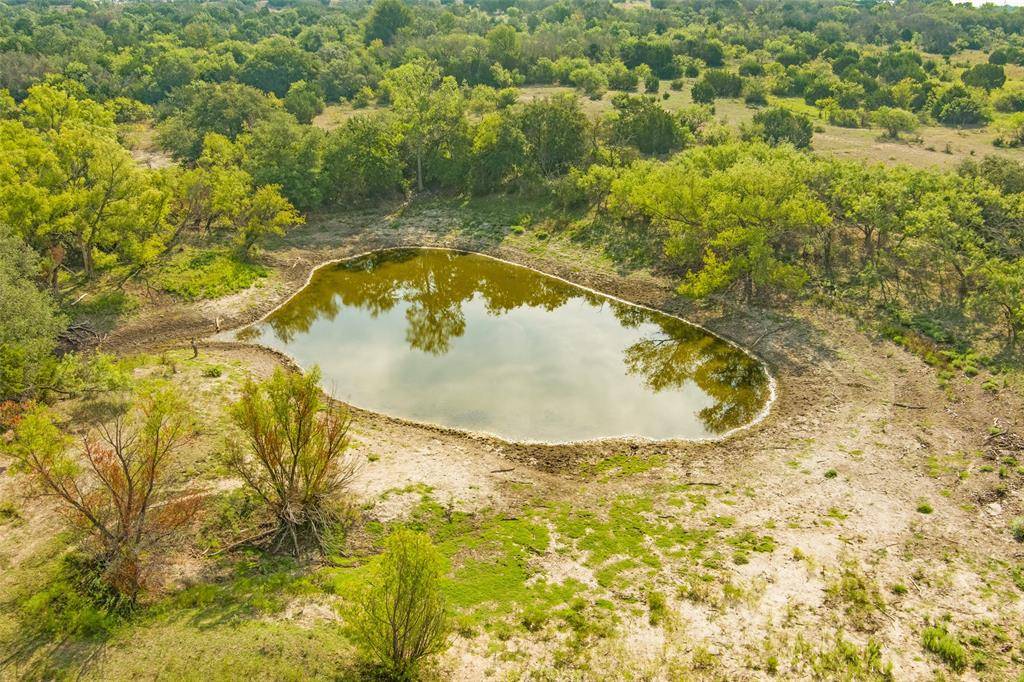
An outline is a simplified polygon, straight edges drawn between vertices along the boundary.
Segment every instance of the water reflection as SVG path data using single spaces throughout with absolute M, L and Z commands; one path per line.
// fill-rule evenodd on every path
M 667 316 L 658 321 L 665 335 L 655 338 L 645 338 L 628 347 L 623 354 L 628 373 L 643 377 L 645 384 L 654 391 L 677 389 L 691 380 L 715 400 L 714 404 L 697 412 L 709 433 L 721 433 L 753 420 L 769 398 L 769 389 L 764 370 L 757 360 L 697 328 L 678 319 Z
M 302 365 L 321 364 L 326 378 L 356 404 L 402 416 L 528 440 L 564 440 L 620 435 L 693 438 L 721 433 L 754 419 L 770 395 L 764 368 L 750 355 L 682 320 L 609 299 L 554 278 L 485 257 L 440 250 L 390 250 L 319 269 L 306 288 L 264 322 L 242 331 L 254 339 L 293 354 Z

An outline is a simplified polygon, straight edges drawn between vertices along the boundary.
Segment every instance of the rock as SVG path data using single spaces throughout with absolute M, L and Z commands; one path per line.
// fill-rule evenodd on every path
M 1002 512 L 1002 508 L 1000 504 L 996 502 L 993 502 L 986 505 L 986 510 L 989 515 L 994 516 L 999 516 Z

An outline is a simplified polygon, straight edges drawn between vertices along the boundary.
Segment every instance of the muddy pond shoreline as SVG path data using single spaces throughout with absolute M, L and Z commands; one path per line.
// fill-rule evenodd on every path
M 805 373 L 810 356 L 802 347 L 786 348 L 782 338 L 793 334 L 788 328 L 770 346 L 751 348 L 751 344 L 768 339 L 777 322 L 756 311 L 738 310 L 725 315 L 693 305 L 675 293 L 665 282 L 645 273 L 618 274 L 512 248 L 448 235 L 441 238 L 432 233 L 356 229 L 342 236 L 338 244 L 323 248 L 295 248 L 267 251 L 262 260 L 274 273 L 269 283 L 220 300 L 191 303 L 169 300 L 163 305 L 147 306 L 143 313 L 120 326 L 104 339 L 100 349 L 119 353 L 150 352 L 186 346 L 196 337 L 198 348 L 217 348 L 244 356 L 248 354 L 271 356 L 281 366 L 300 373 L 303 369 L 285 353 L 247 343 L 219 340 L 218 334 L 243 327 L 264 318 L 300 292 L 320 267 L 384 249 L 446 249 L 478 254 L 528 268 L 613 299 L 680 318 L 742 349 L 762 363 L 772 380 L 772 395 L 767 412 L 754 422 L 716 438 L 701 440 L 671 440 L 655 441 L 634 437 L 602 439 L 564 443 L 514 442 L 486 434 L 413 421 L 348 405 L 354 419 L 376 428 L 409 427 L 484 443 L 489 449 L 534 468 L 554 472 L 576 467 L 579 462 L 624 453 L 639 455 L 705 453 L 727 443 L 737 446 L 723 449 L 729 455 L 784 416 L 810 402 L 787 388 L 787 375 Z

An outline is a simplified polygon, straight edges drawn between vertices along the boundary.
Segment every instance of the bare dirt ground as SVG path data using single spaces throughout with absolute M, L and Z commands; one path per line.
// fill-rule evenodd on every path
M 400 206 L 392 216 L 367 226 L 367 216 L 317 219 L 264 257 L 275 273 L 265 286 L 209 303 L 151 305 L 104 340 L 104 348 L 123 353 L 173 346 L 254 320 L 301 287 L 317 264 L 381 247 L 403 245 L 450 246 L 478 250 L 545 271 L 617 296 L 685 316 L 755 351 L 768 363 L 778 382 L 778 398 L 766 420 L 717 443 L 607 442 L 558 446 L 524 445 L 414 424 L 361 410 L 354 413 L 355 452 L 366 460 L 356 487 L 372 503 L 368 518 L 385 521 L 408 514 L 415 496 L 385 492 L 426 485 L 436 499 L 468 514 L 482 509 L 515 511 L 534 503 L 594 511 L 616 495 L 638 495 L 667 484 L 702 486 L 707 498 L 699 507 L 652 510 L 667 523 L 725 523 L 774 538 L 774 548 L 725 567 L 710 584 L 717 592 L 709 594 L 681 564 L 659 574 L 655 584 L 666 593 L 668 618 L 655 627 L 642 608 L 646 586 L 630 583 L 607 592 L 623 612 L 615 637 L 585 645 L 582 655 L 592 663 L 583 673 L 561 673 L 554 658 L 568 635 L 557 624 L 500 638 L 481 633 L 459 637 L 439 664 L 442 675 L 456 679 L 502 678 L 709 679 L 867 679 L 859 657 L 870 639 L 878 642 L 895 679 L 934 679 L 937 674 L 1014 681 L 1024 673 L 1024 588 L 1013 585 L 1013 570 L 1024 565 L 1024 549 L 1007 531 L 1009 519 L 1024 513 L 1021 477 L 1000 478 L 990 426 L 1022 432 L 1020 399 L 1008 390 L 993 395 L 963 377 L 942 386 L 934 369 L 895 345 L 863 333 L 848 317 L 804 306 L 779 314 L 705 311 L 680 302 L 667 282 L 644 272 L 626 275 L 567 256 L 557 248 L 510 246 L 445 230 L 443 214 L 402 221 Z M 598 584 L 586 553 L 555 533 L 547 550 L 529 560 L 537 580 Z M 201 345 L 202 358 L 240 366 L 261 377 L 286 360 L 264 349 L 211 341 Z M 962 669 L 922 647 L 922 630 L 936 622 L 977 642 Z M 28 512 L 26 520 L 2 546 L 4 566 L 16 566 L 32 555 L 32 540 L 54 524 L 47 514 Z M 656 463 L 632 473 L 594 478 L 592 465 L 620 455 Z M 99 679 L 118 665 L 118 646 L 90 674 Z M 857 651 L 832 654 L 839 632 Z M 15 480 L 0 478 L 0 497 L 12 493 Z M 302 608 L 303 618 L 317 618 L 317 609 Z M 735 598 L 728 597 L 732 583 L 742 588 Z

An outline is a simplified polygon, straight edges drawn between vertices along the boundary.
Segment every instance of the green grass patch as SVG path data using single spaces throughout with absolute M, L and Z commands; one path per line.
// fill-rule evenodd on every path
M 949 633 L 944 626 L 929 626 L 922 632 L 922 643 L 925 649 L 935 655 L 944 663 L 954 671 L 961 672 L 965 670 L 968 664 L 968 652 L 955 636 Z
M 230 250 L 225 248 L 205 249 L 201 250 L 186 248 L 166 263 L 153 279 L 153 283 L 163 290 L 189 300 L 212 299 L 238 292 L 256 285 L 268 275 L 267 268 L 240 259 Z
M 668 455 L 659 454 L 648 456 L 641 456 L 626 454 L 621 454 L 609 457 L 583 467 L 584 473 L 603 479 L 609 479 L 617 477 L 626 477 L 644 473 L 664 466 L 668 460 Z
M 859 647 L 854 643 L 846 639 L 839 633 L 831 646 L 820 649 L 811 655 L 811 666 L 816 679 L 829 680 L 852 680 L 888 682 L 894 679 L 891 664 L 883 659 L 881 644 L 870 638 L 864 647 Z

